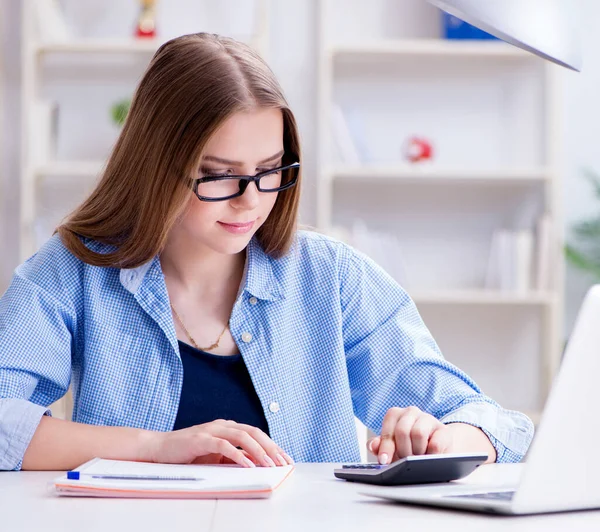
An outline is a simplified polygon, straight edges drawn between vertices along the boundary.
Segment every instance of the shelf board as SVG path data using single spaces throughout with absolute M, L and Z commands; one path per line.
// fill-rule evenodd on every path
M 34 46 L 34 50 L 39 54 L 60 53 L 118 53 L 143 53 L 145 54 L 154 53 L 163 42 L 157 39 L 77 39 L 68 41 L 51 43 L 39 43 Z
M 413 183 L 431 182 L 438 184 L 442 181 L 454 182 L 481 183 L 514 182 L 539 182 L 551 179 L 551 173 L 548 168 L 541 167 L 537 168 L 489 169 L 458 168 L 427 166 L 396 165 L 366 165 L 362 166 L 337 166 L 331 169 L 329 173 L 333 180 L 343 180 L 352 181 L 371 180 L 375 179 L 403 183 L 408 182 Z
M 393 55 L 409 57 L 413 56 L 424 57 L 458 57 L 469 58 L 482 57 L 487 58 L 524 59 L 534 57 L 526 52 L 502 41 L 492 40 L 457 40 L 435 39 L 401 39 L 395 40 L 368 41 L 364 43 L 338 44 L 330 47 L 331 57 L 374 55 Z
M 36 178 L 50 177 L 73 178 L 78 178 L 97 177 L 102 170 L 105 163 L 104 161 L 84 161 L 54 161 L 35 167 L 33 173 Z
M 46 43 L 40 42 L 33 45 L 34 52 L 41 55 L 54 54 L 154 54 L 166 40 L 155 38 L 137 38 L 114 39 L 110 38 L 92 39 L 83 39 L 76 39 L 59 42 L 50 42 Z M 259 42 L 259 36 L 252 36 L 249 38 L 238 39 L 257 49 Z
M 467 290 L 447 291 L 425 292 L 416 291 L 412 293 L 409 288 L 408 292 L 417 305 L 422 304 L 447 304 L 470 305 L 512 305 L 535 306 L 551 304 L 555 298 L 555 294 L 548 292 L 538 292 L 518 293 L 504 292 L 493 290 Z

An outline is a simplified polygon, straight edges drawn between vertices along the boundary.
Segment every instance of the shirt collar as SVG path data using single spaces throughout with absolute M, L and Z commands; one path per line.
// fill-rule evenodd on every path
M 248 245 L 243 277 L 240 290 L 245 290 L 253 296 L 263 300 L 274 301 L 284 297 L 281 284 L 275 275 L 272 259 L 263 250 L 254 237 Z M 124 268 L 120 270 L 120 282 L 127 290 L 133 294 L 137 292 L 142 282 L 147 275 L 162 274 L 159 257 L 157 256 L 146 263 L 134 268 Z
M 157 269 L 160 270 L 160 262 L 157 255 L 153 259 L 141 265 L 134 268 L 122 268 L 119 275 L 121 284 L 132 294 L 136 294 L 143 280 L 149 272 L 155 272 Z
M 247 248 L 246 264 L 244 273 L 245 285 L 243 280 L 242 285 L 247 292 L 259 299 L 270 301 L 280 300 L 284 297 L 282 286 L 276 275 L 272 258 L 267 255 L 254 237 L 250 242 Z

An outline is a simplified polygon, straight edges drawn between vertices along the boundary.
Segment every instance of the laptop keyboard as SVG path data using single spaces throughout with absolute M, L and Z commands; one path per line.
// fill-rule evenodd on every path
M 512 500 L 515 492 L 513 491 L 505 491 L 503 492 L 492 492 L 472 494 L 453 495 L 447 497 L 456 498 L 483 499 L 486 500 L 495 500 L 508 501 Z

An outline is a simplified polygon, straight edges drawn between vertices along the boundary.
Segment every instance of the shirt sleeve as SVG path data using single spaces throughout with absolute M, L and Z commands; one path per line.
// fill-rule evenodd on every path
M 504 409 L 483 393 L 471 378 L 444 358 L 408 294 L 388 275 L 370 259 L 344 245 L 340 260 L 340 284 L 344 341 L 350 385 L 355 415 L 373 432 L 380 433 L 383 417 L 389 408 L 415 406 L 445 423 L 463 422 L 473 425 L 483 430 L 495 448 L 498 462 L 518 462 L 524 457 L 533 436 L 533 425 L 530 419 L 521 413 Z
M 52 414 L 46 407 L 62 397 L 68 389 L 71 373 L 71 354 L 74 313 L 54 296 L 27 278 L 19 274 L 17 270 L 6 293 L 0 299 L 0 470 L 17 470 L 21 468 L 23 457 L 42 416 Z

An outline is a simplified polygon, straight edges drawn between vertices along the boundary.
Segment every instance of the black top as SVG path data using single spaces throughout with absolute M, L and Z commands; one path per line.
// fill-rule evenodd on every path
M 215 355 L 197 349 L 179 340 L 180 355 L 183 365 L 183 384 L 179 407 L 173 430 L 180 429 L 220 419 L 226 419 L 258 427 L 269 435 L 268 425 L 260 402 L 241 354 L 229 356 Z

